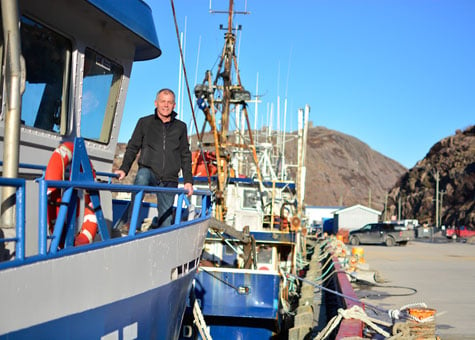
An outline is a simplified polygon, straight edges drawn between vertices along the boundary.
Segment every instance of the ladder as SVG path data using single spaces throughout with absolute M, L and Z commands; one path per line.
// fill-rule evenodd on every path
M 205 340 L 212 340 L 212 338 L 210 334 L 206 324 L 204 318 L 197 300 L 196 301 L 195 299 L 193 308 L 194 322 L 196 326 L 197 326 L 202 339 Z

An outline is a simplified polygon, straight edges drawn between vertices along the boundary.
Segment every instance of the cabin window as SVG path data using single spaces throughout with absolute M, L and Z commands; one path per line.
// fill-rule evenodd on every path
M 267 246 L 258 246 L 257 249 L 257 261 L 258 263 L 262 263 L 271 264 L 272 262 L 272 248 Z
M 257 209 L 257 205 L 259 200 L 259 193 L 255 190 L 244 190 L 243 193 L 244 198 L 243 196 L 242 208 L 247 209 Z
M 109 143 L 120 90 L 123 72 L 123 68 L 116 63 L 90 49 L 86 49 L 85 55 L 83 81 L 81 112 L 81 137 L 103 143 Z
M 30 19 L 22 16 L 20 30 L 22 50 L 26 69 L 26 78 L 25 91 L 22 97 L 22 104 L 21 123 L 26 126 L 45 130 L 56 133 L 65 134 L 67 127 L 68 88 L 70 77 L 71 43 L 68 39 Z

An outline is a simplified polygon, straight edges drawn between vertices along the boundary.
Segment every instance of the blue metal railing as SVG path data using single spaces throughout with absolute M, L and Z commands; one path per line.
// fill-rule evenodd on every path
M 48 252 L 47 247 L 47 239 L 51 237 L 52 241 L 50 248 L 50 252 L 56 252 L 65 224 L 70 232 L 75 232 L 75 213 L 76 202 L 74 198 L 74 191 L 80 190 L 84 190 L 88 191 L 91 198 L 98 222 L 98 230 L 102 240 L 106 240 L 110 238 L 104 219 L 101 213 L 99 197 L 94 194 L 100 191 L 121 192 L 134 193 L 134 197 L 130 227 L 128 236 L 134 236 L 138 226 L 140 211 L 142 205 L 142 201 L 145 193 L 168 192 L 168 193 L 178 195 L 175 219 L 175 224 L 179 223 L 183 214 L 183 210 L 189 207 L 190 203 L 186 196 L 186 190 L 178 188 L 170 188 L 103 183 L 75 181 L 54 181 L 39 179 L 39 226 L 40 230 L 39 239 L 39 250 L 40 254 L 45 254 Z M 54 228 L 53 236 L 47 236 L 47 192 L 48 188 L 57 188 L 64 189 L 64 193 L 61 200 L 61 205 Z M 193 195 L 202 195 L 202 208 L 200 217 L 207 217 L 211 212 L 209 211 L 211 204 L 211 191 L 194 190 Z M 71 242 L 65 246 L 71 245 Z
M 77 200 L 74 198 L 79 190 L 85 190 L 90 193 L 97 193 L 97 202 L 91 197 L 98 222 L 98 231 L 102 241 L 110 240 L 110 235 L 100 207 L 99 192 L 101 191 L 134 193 L 131 223 L 128 236 L 135 236 L 139 220 L 140 211 L 142 207 L 142 200 L 145 193 L 167 192 L 178 196 L 175 217 L 175 225 L 180 223 L 185 209 L 191 206 L 186 190 L 178 188 L 169 188 L 88 182 L 78 181 L 52 181 L 41 178 L 37 180 L 39 187 L 39 218 L 38 229 L 39 255 L 53 254 L 60 251 L 59 242 L 65 227 L 74 236 L 77 230 L 76 219 Z M 15 260 L 25 260 L 25 193 L 26 181 L 22 179 L 0 178 L 0 186 L 7 186 L 16 187 L 16 236 L 12 238 L 2 238 L 0 242 L 15 242 Z M 54 188 L 63 189 L 63 193 L 60 210 L 56 221 L 53 234 L 48 236 L 47 210 L 48 204 L 48 197 L 47 192 L 48 188 Z M 211 191 L 195 190 L 193 195 L 202 196 L 202 207 L 198 218 L 208 218 L 211 214 Z M 72 246 L 72 241 L 68 244 L 64 244 L 65 248 Z M 52 240 L 48 250 L 48 239 Z
M 190 203 L 186 196 L 187 192 L 183 189 L 117 184 L 111 183 L 111 179 L 117 175 L 110 173 L 95 173 L 96 176 L 105 176 L 109 177 L 108 183 L 96 182 L 93 169 L 83 139 L 77 136 L 74 141 L 74 150 L 72 159 L 69 165 L 70 169 L 70 180 L 63 181 L 57 180 L 45 180 L 45 173 L 46 167 L 38 165 L 26 164 L 20 164 L 18 168 L 24 168 L 44 171 L 36 180 L 39 186 L 38 213 L 38 255 L 46 256 L 74 246 L 74 240 L 78 229 L 77 212 L 80 199 L 80 192 L 84 192 L 89 196 L 97 221 L 97 229 L 102 241 L 106 241 L 111 238 L 101 206 L 101 200 L 98 194 L 102 191 L 132 193 L 134 197 L 132 209 L 128 236 L 134 237 L 136 233 L 139 217 L 143 208 L 142 201 L 145 193 L 166 192 L 170 194 L 178 195 L 175 217 L 175 227 L 180 223 L 184 209 L 190 208 Z M 25 194 L 26 181 L 22 179 L 16 179 L 0 178 L 0 186 L 16 186 L 16 237 L 0 239 L 0 242 L 6 242 L 15 241 L 15 260 L 25 259 Z M 207 218 L 211 216 L 211 192 L 207 191 L 196 190 L 193 195 L 201 195 L 202 205 L 200 218 Z M 59 204 L 59 208 L 51 235 L 48 235 L 48 221 L 48 207 L 49 203 Z M 49 197 L 48 196 L 48 189 L 58 189 L 62 192 L 60 202 L 48 202 Z M 50 242 L 48 250 L 48 239 Z
M 19 163 L 18 169 L 23 169 L 38 170 L 42 171 L 42 177 L 44 178 L 46 167 L 45 165 L 32 164 L 28 163 Z M 112 178 L 116 178 L 119 176 L 114 173 L 95 171 L 96 176 L 108 177 L 108 183 L 111 183 Z M 0 166 L 3 166 L 3 161 L 0 161 Z M 67 177 L 68 173 L 66 172 L 65 176 Z
M 15 230 L 16 236 L 13 238 L 8 238 L 0 239 L 0 242 L 15 242 L 15 255 L 17 259 L 22 260 L 25 258 L 25 190 L 26 182 L 24 179 L 0 178 L 0 186 L 16 187 L 16 223 Z

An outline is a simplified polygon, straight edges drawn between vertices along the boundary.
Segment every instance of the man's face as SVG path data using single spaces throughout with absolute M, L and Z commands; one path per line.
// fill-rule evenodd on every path
M 171 114 L 175 107 L 175 100 L 174 95 L 173 95 L 169 93 L 163 92 L 161 93 L 160 93 L 157 100 L 155 100 L 155 105 L 157 109 L 159 116 L 164 117 L 170 117 Z

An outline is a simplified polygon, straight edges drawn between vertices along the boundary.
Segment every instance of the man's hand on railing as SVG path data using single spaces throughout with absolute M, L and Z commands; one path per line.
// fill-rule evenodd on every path
M 114 173 L 118 176 L 117 179 L 120 180 L 121 180 L 126 177 L 126 173 L 122 170 L 118 169 L 120 170 L 115 170 Z
M 184 189 L 188 191 L 188 192 L 187 196 L 191 196 L 193 194 L 194 188 L 193 190 L 193 185 L 190 183 L 185 183 L 184 185 Z

